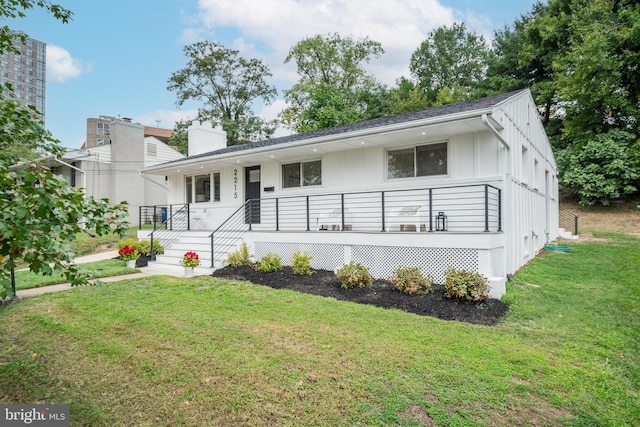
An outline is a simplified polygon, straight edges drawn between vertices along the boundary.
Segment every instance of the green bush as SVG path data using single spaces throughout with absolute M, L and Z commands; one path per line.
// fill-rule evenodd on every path
M 445 283 L 445 297 L 453 299 L 464 299 L 475 302 L 487 300 L 488 296 L 488 279 L 480 274 L 463 269 L 457 270 L 453 268 L 449 268 L 446 272 Z
M 429 292 L 433 283 L 431 276 L 424 277 L 421 273 L 419 268 L 411 267 L 402 267 L 395 270 L 392 274 L 391 278 L 389 279 L 395 289 L 405 294 L 411 295 L 418 294 L 424 294 Z
M 313 273 L 310 260 L 313 258 L 309 253 L 305 252 L 303 255 L 300 251 L 294 253 L 292 260 L 292 269 L 294 274 L 299 275 L 310 275 Z
M 579 197 L 580 205 L 593 205 L 597 203 L 608 205 L 610 201 L 619 197 L 636 193 L 637 189 L 636 185 L 640 179 L 640 157 L 636 154 L 640 146 L 635 136 L 631 133 L 614 129 L 604 134 L 596 135 L 582 146 L 572 145 L 558 153 L 558 164 L 564 172 L 561 178 L 561 184 L 573 190 Z
M 120 240 L 117 245 L 119 251 L 121 249 L 126 245 L 135 248 L 137 252 L 143 255 L 150 256 L 151 249 L 150 240 L 140 240 L 133 238 L 129 238 Z M 158 239 L 154 239 L 154 250 L 156 254 L 160 254 L 164 253 L 164 248 Z
M 262 257 L 260 261 L 255 267 L 256 270 L 265 273 L 280 271 L 282 269 L 281 258 L 279 255 L 270 253 L 268 253 Z
M 250 266 L 252 265 L 251 258 L 252 257 L 249 253 L 248 248 L 245 242 L 242 242 L 241 247 L 235 251 L 230 253 L 227 258 L 227 262 L 230 266 L 234 268 Z
M 367 268 L 361 264 L 353 262 L 343 265 L 337 272 L 337 277 L 341 280 L 343 288 L 364 287 L 368 287 L 373 283 L 373 279 Z
M 138 244 L 137 248 L 140 253 L 150 257 L 151 254 L 151 245 L 150 240 L 141 240 Z M 154 250 L 156 254 L 160 254 L 164 253 L 164 248 L 158 239 L 154 239 Z

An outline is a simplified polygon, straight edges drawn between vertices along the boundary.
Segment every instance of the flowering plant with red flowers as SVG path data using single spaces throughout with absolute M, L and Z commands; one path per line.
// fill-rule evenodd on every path
M 187 251 L 183 256 L 181 260 L 180 264 L 185 267 L 196 267 L 200 265 L 200 262 L 199 257 L 197 253 L 192 251 Z
M 121 248 L 118 252 L 121 259 L 125 261 L 131 261 L 136 260 L 139 258 L 139 254 L 137 250 L 129 245 L 125 245 L 125 246 Z

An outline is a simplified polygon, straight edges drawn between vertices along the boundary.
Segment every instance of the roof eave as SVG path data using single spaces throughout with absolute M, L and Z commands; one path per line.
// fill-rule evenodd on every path
M 413 120 L 404 122 L 361 129 L 347 132 L 308 138 L 281 144 L 270 145 L 266 146 L 208 156 L 201 156 L 196 158 L 190 159 L 188 157 L 183 160 L 174 161 L 144 168 L 141 172 L 155 172 L 173 170 L 179 167 L 185 167 L 196 164 L 213 160 L 218 160 L 222 161 L 241 156 L 245 156 L 255 154 L 262 154 L 287 148 L 293 148 L 329 142 L 341 139 L 362 137 L 373 134 L 383 133 L 448 123 L 467 119 L 475 117 L 480 117 L 484 114 L 491 114 L 497 105 L 492 107 L 434 117 Z

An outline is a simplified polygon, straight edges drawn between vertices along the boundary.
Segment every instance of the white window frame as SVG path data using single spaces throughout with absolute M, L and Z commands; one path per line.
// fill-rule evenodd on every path
M 322 185 L 322 159 L 312 159 L 310 160 L 301 161 L 286 163 L 282 163 L 280 168 L 281 178 L 280 182 L 283 189 L 291 189 L 307 187 L 318 187 Z M 312 163 L 320 163 L 320 182 L 316 184 L 305 184 L 304 170 L 303 165 Z M 285 166 L 290 166 L 298 164 L 299 180 L 299 185 L 291 185 L 289 186 L 285 185 L 285 177 L 284 170 Z
M 384 160 L 385 162 L 385 179 L 389 181 L 394 181 L 400 179 L 427 178 L 438 177 L 445 177 L 449 175 L 450 171 L 449 167 L 450 165 L 450 140 L 440 140 L 401 147 L 390 147 L 385 150 Z M 418 148 L 438 144 L 445 144 L 446 150 L 446 166 L 445 164 L 446 171 L 443 173 L 423 175 L 418 175 L 418 159 L 417 152 Z M 413 149 L 413 174 L 409 176 L 399 177 L 389 177 L 389 156 L 390 152 L 408 150 Z
M 214 172 L 189 175 L 185 176 L 184 183 L 185 187 L 185 198 L 187 203 L 219 203 L 221 200 L 222 175 L 220 171 L 214 171 Z M 200 192 L 197 184 L 198 178 L 202 177 L 208 177 L 208 186 L 203 184 L 202 192 Z M 206 198 L 208 191 L 209 199 Z M 189 194 L 189 189 L 191 190 L 191 194 Z

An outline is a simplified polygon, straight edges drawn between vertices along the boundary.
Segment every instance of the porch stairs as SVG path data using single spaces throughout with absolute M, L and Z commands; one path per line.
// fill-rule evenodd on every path
M 210 240 L 211 231 L 184 231 L 174 240 L 165 247 L 163 254 L 157 254 L 155 261 L 150 261 L 149 264 L 155 267 L 159 267 L 165 269 L 183 269 L 180 262 L 185 252 L 189 251 L 193 251 L 197 253 L 201 262 L 200 266 L 194 269 L 195 275 L 207 275 L 212 273 L 215 269 L 211 267 L 211 238 Z
M 558 233 L 561 238 L 575 240 L 579 239 L 579 229 L 578 225 L 579 221 L 579 217 L 574 213 L 568 210 L 564 209 L 560 209 L 559 214 L 559 233 Z

